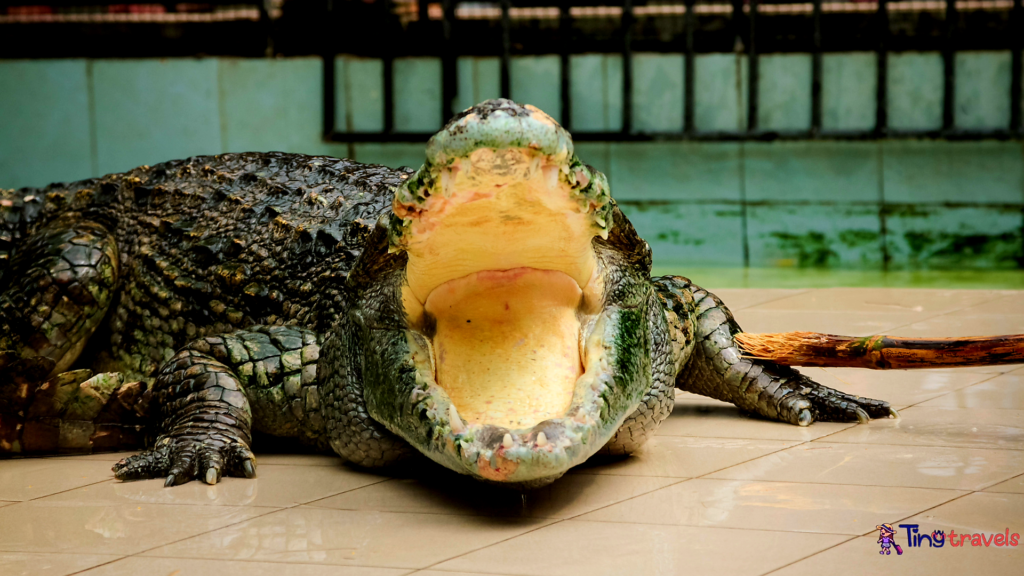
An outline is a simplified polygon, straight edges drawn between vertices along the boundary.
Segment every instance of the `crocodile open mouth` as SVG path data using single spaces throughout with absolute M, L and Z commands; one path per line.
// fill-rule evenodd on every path
M 600 435 L 589 429 L 600 418 L 602 388 L 609 379 L 606 358 L 603 274 L 592 240 L 608 233 L 611 202 L 604 176 L 577 161 L 569 145 L 560 147 L 540 144 L 499 148 L 481 146 L 450 158 L 439 152 L 397 192 L 393 208 L 391 248 L 408 254 L 403 300 L 409 327 L 419 335 L 411 345 L 433 414 L 447 425 L 451 437 L 441 444 L 455 449 L 473 473 L 487 479 L 525 481 L 550 474 L 581 455 L 577 444 L 596 441 Z M 558 126 L 535 108 L 529 123 L 550 121 L 549 132 Z M 533 460 L 535 470 L 519 470 L 522 460 Z M 538 455 L 556 460 L 557 466 L 538 462 Z M 588 446 L 587 456 L 600 446 Z

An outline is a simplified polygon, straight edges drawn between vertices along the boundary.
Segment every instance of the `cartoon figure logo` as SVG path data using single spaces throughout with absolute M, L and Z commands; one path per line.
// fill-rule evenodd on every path
M 891 554 L 891 548 L 895 548 L 899 556 L 904 552 L 899 545 L 895 543 L 894 538 L 895 531 L 892 525 L 887 523 L 883 524 L 875 527 L 879 530 L 879 538 L 877 542 L 880 543 L 881 547 L 879 554 L 887 555 Z

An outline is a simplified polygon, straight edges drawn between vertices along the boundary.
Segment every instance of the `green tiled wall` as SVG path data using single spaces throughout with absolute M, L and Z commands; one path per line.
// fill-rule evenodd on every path
M 895 129 L 941 129 L 943 118 L 943 101 L 944 65 L 941 54 L 937 52 L 922 53 L 908 52 L 888 56 L 888 119 L 889 127 Z
M 768 54 L 759 58 L 758 110 L 757 117 L 759 128 L 765 130 L 805 130 L 811 127 L 811 76 L 812 60 L 810 54 L 784 54 L 774 55 Z
M 220 120 L 218 81 L 218 60 L 162 59 L 158 60 L 98 60 L 91 63 L 97 169 L 99 173 L 119 172 L 144 164 L 154 164 L 167 159 L 202 154 L 216 154 L 224 149 Z
M 609 131 L 622 130 L 622 55 L 585 54 L 572 56 L 570 60 L 572 123 L 574 131 Z M 561 90 L 556 84 L 555 89 Z
M 17 61 L 0 63 L 0 183 L 0 188 L 84 178 L 97 172 L 92 138 L 90 86 L 90 64 L 82 60 L 52 60 L 48 61 Z
M 578 143 L 579 156 L 609 176 L 614 195 L 654 250 L 658 266 L 817 266 L 864 270 L 938 268 L 1016 268 L 1024 261 L 1024 148 L 1020 142 L 891 141 Z M 339 144 L 322 142 L 321 62 L 316 58 L 266 59 L 211 59 L 0 61 L 0 186 L 9 188 L 72 180 L 190 155 L 249 150 L 278 150 L 348 157 L 393 166 L 418 166 L 423 160 L 423 144 Z M 823 56 L 822 121 L 826 129 L 867 129 L 875 123 L 875 54 L 838 52 Z M 1004 52 L 958 53 L 955 122 L 961 129 L 1005 126 L 1009 117 L 1010 55 Z M 895 53 L 889 55 L 889 119 L 895 128 L 936 128 L 942 125 L 942 57 L 937 53 Z M 746 127 L 746 57 L 729 54 L 706 54 L 695 57 L 695 121 L 699 131 L 734 130 Z M 681 54 L 637 54 L 633 63 L 633 122 L 640 131 L 676 131 L 682 128 L 684 60 Z M 571 57 L 573 130 L 614 131 L 621 127 L 622 62 L 620 55 L 588 54 Z M 802 129 L 810 124 L 810 58 L 800 54 L 761 56 L 759 124 L 764 129 Z M 336 61 L 336 130 L 379 132 L 384 122 L 382 64 L 376 60 L 343 56 Z M 441 123 L 440 62 L 429 57 L 395 60 L 395 125 L 398 130 L 433 132 Z M 511 70 L 512 95 L 561 118 L 558 56 L 514 58 Z M 500 93 L 500 66 L 496 58 L 460 58 L 457 103 L 462 108 Z
M 822 55 L 822 128 L 829 130 L 865 130 L 873 128 L 876 122 L 877 58 L 874 53 L 832 53 Z

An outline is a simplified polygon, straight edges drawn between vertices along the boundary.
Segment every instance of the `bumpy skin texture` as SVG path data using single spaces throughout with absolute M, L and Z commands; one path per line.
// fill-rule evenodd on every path
M 187 391 L 176 383 L 169 392 L 159 369 L 184 346 L 209 354 L 236 377 L 254 413 L 256 430 L 294 437 L 325 448 L 323 411 L 315 385 L 319 343 L 345 307 L 342 294 L 345 280 L 377 218 L 388 211 L 395 188 L 410 172 L 331 158 L 271 153 L 196 157 L 71 184 L 2 192 L 0 209 L 0 450 L 10 452 L 130 448 L 142 442 L 142 425 L 164 422 L 160 415 Z M 71 409 L 74 400 L 45 390 L 73 388 L 84 382 L 97 409 L 83 413 Z M 269 338 L 270 351 L 231 346 L 247 328 L 253 337 Z M 298 326 L 305 330 L 290 340 L 252 330 L 254 326 Z M 115 435 L 99 414 L 120 415 L 129 429 Z M 100 387 L 92 373 L 117 372 L 120 385 Z M 85 371 L 57 378 L 88 341 L 77 363 Z M 165 432 L 166 423 L 153 425 L 153 433 Z M 252 362 L 231 353 L 245 349 Z
M 406 325 L 400 303 L 406 253 L 389 249 L 392 197 L 411 172 L 329 158 L 273 153 L 197 157 L 72 184 L 2 193 L 0 208 L 0 452 L 85 451 L 147 446 L 151 449 L 115 465 L 120 479 L 164 477 L 168 486 L 198 478 L 213 484 L 225 474 L 253 477 L 256 465 L 250 447 L 254 430 L 335 451 L 356 465 L 379 468 L 415 453 L 403 438 L 438 439 L 434 407 L 415 405 L 417 351 L 427 347 Z M 604 447 L 609 454 L 629 454 L 640 448 L 672 410 L 675 387 L 721 399 L 764 417 L 804 425 L 814 420 L 858 420 L 889 415 L 887 403 L 849 396 L 814 383 L 791 368 L 745 359 L 733 338 L 740 329 L 719 299 L 680 277 L 649 278 L 650 250 L 610 199 L 608 203 L 609 237 L 593 239 L 595 252 L 603 267 L 606 304 L 634 328 L 614 350 L 619 372 L 650 388 L 612 389 L 601 401 L 631 412 Z M 497 433 L 477 441 L 498 451 L 504 437 Z M 550 427 L 547 442 L 557 442 L 564 431 Z M 387 415 L 387 426 L 375 419 L 370 413 Z
M 685 335 L 692 334 L 692 353 L 676 377 L 676 386 L 683 390 L 733 403 L 743 410 L 766 418 L 805 426 L 816 420 L 831 421 L 865 421 L 871 418 L 884 418 L 890 416 L 890 408 L 887 402 L 852 396 L 816 383 L 793 368 L 743 357 L 743 352 L 733 337 L 741 331 L 732 314 L 716 296 L 690 282 L 687 278 L 670 276 L 653 279 L 659 292 L 677 318 L 689 319 L 689 325 L 681 329 L 684 341 L 688 340 Z

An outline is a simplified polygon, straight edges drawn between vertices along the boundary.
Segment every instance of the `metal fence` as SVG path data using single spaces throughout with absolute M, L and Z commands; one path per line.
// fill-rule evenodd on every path
M 588 7 L 603 10 L 602 16 L 618 17 L 617 34 L 623 65 L 621 130 L 612 132 L 573 132 L 576 141 L 746 140 L 797 139 L 825 138 L 854 140 L 888 138 L 1019 139 L 1024 135 L 1021 116 L 1022 76 L 1022 44 L 1024 40 L 1024 11 L 1021 0 L 902 2 L 879 0 L 872 2 L 761 2 L 757 0 L 731 0 L 731 4 L 707 3 L 685 0 L 682 4 L 635 6 L 632 0 L 623 0 L 621 6 Z M 891 41 L 890 14 L 910 10 L 943 13 L 939 45 L 944 59 L 943 126 L 935 130 L 896 130 L 888 128 L 887 65 Z M 1012 51 L 1011 106 L 1009 124 L 1001 129 L 965 130 L 954 127 L 957 51 L 960 28 L 959 10 L 1004 9 L 1009 18 L 1005 47 Z M 840 11 L 873 13 L 872 31 L 877 62 L 876 121 L 873 129 L 858 131 L 823 130 L 822 125 L 822 46 L 830 31 L 822 25 L 823 14 Z M 763 130 L 758 126 L 759 86 L 759 39 L 773 24 L 771 14 L 805 14 L 813 20 L 809 49 L 812 59 L 810 129 L 789 131 Z M 656 14 L 684 19 L 680 43 L 661 48 L 684 53 L 683 130 L 676 132 L 643 132 L 635 129 L 632 120 L 633 101 L 632 68 L 637 13 L 647 16 Z M 702 49 L 695 41 L 699 13 L 727 15 L 737 51 L 747 56 L 747 130 L 723 132 L 701 132 L 694 127 L 694 58 Z M 476 8 L 477 13 L 457 14 L 460 2 L 443 0 L 432 15 L 429 3 L 418 2 L 416 20 L 441 19 L 438 41 L 442 63 L 442 118 L 449 119 L 458 111 L 453 109 L 457 88 L 455 23 L 460 19 L 491 17 L 500 23 L 501 45 L 500 60 L 501 96 L 510 96 L 511 22 L 515 9 L 509 0 L 502 0 L 490 8 Z M 324 53 L 324 131 L 326 139 L 338 142 L 421 142 L 431 135 L 394 131 L 394 81 L 392 67 L 394 38 L 383 38 L 375 55 L 383 60 L 384 130 L 376 133 L 339 132 L 334 128 L 335 53 Z M 563 1 L 556 7 L 532 7 L 519 12 L 536 20 L 556 18 L 562 39 L 568 38 L 574 18 L 588 15 L 572 2 Z M 570 60 L 574 43 L 564 41 L 560 43 L 561 123 L 572 131 Z M 390 0 L 376 1 L 385 19 L 397 13 Z
M 422 142 L 429 134 L 395 131 L 394 59 L 414 55 L 436 56 L 441 59 L 441 118 L 453 117 L 458 83 L 457 57 L 487 55 L 500 58 L 500 95 L 511 95 L 510 62 L 514 55 L 557 54 L 560 60 L 561 123 L 573 130 L 571 56 L 584 53 L 622 53 L 621 131 L 573 133 L 578 141 L 808 139 L 865 139 L 915 137 L 958 139 L 1020 139 L 1024 133 L 1021 114 L 1024 23 L 1022 0 L 623 0 L 618 5 L 595 5 L 603 0 L 493 0 L 489 2 L 460 2 L 456 0 L 291 0 L 128 3 L 98 3 L 94 0 L 0 0 L 0 58 L 49 57 L 137 57 L 205 55 L 268 56 L 321 55 L 323 59 L 324 138 L 335 142 Z M 955 126 L 956 52 L 967 49 L 1008 50 L 1012 53 L 1009 121 L 1003 128 L 966 131 Z M 891 130 L 888 119 L 888 52 L 911 50 L 940 51 L 944 61 L 942 128 L 916 131 Z M 867 50 L 876 53 L 875 127 L 864 131 L 834 131 L 822 127 L 822 53 Z M 746 130 L 703 132 L 695 126 L 695 55 L 714 52 L 732 52 L 747 57 Z M 809 129 L 790 131 L 766 130 L 759 126 L 759 54 L 780 52 L 810 53 L 811 61 Z M 644 132 L 633 123 L 633 55 L 635 51 L 683 53 L 682 129 L 676 132 Z M 335 129 L 335 58 L 340 53 L 379 58 L 383 63 L 383 129 L 378 132 L 342 132 Z

